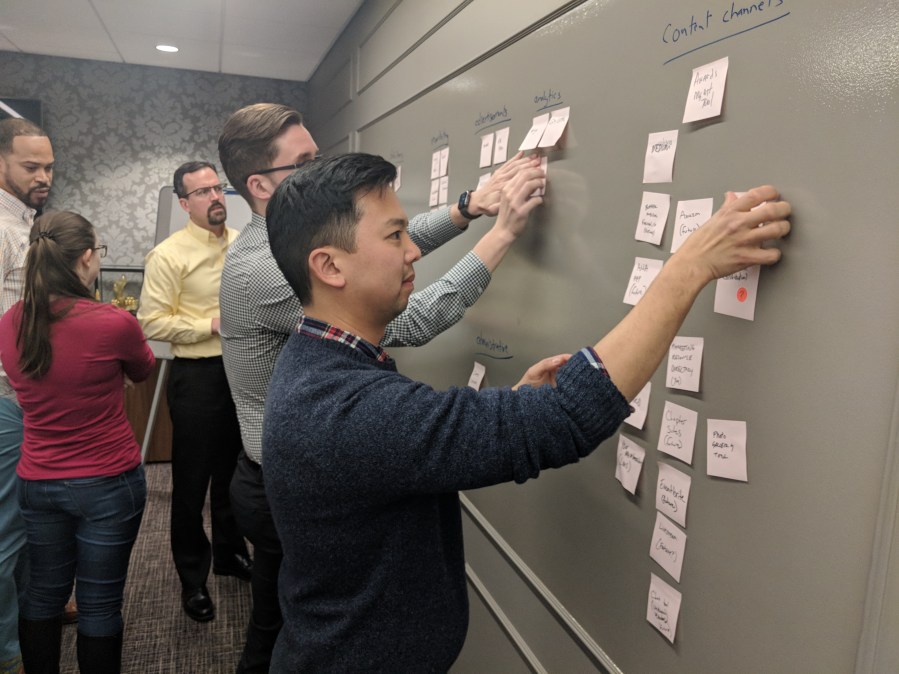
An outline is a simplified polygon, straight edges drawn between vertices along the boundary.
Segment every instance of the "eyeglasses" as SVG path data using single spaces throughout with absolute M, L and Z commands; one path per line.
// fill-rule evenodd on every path
M 276 172 L 278 171 L 287 170 L 293 171 L 309 163 L 322 158 L 322 155 L 319 154 L 310 159 L 304 160 L 300 162 L 292 164 L 274 167 L 252 171 L 251 173 L 247 174 L 243 181 L 245 184 L 251 175 L 263 175 Z
M 193 195 L 196 195 L 201 198 L 206 198 L 212 193 L 218 195 L 222 195 L 224 192 L 224 185 L 220 184 L 211 186 L 198 188 L 182 196 L 182 198 L 188 198 Z
M 105 258 L 107 254 L 107 245 L 103 244 L 105 245 L 100 245 L 93 248 L 92 250 L 97 251 L 100 258 Z

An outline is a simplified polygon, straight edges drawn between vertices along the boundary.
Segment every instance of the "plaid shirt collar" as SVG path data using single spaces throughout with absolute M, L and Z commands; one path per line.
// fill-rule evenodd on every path
M 20 200 L 8 192 L 0 188 L 0 206 L 22 220 L 23 223 L 30 227 L 33 223 L 36 210 L 27 206 Z
M 379 362 L 390 362 L 391 359 L 386 351 L 378 346 L 372 344 L 360 337 L 331 325 L 303 315 L 297 327 L 297 332 L 306 336 L 320 339 L 337 341 L 357 350 Z

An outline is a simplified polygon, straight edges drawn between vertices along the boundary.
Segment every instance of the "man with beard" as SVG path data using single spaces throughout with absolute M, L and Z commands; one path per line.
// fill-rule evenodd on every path
M 37 209 L 42 209 L 47 201 L 52 182 L 54 159 L 51 143 L 45 132 L 25 119 L 7 119 L 0 122 L 0 316 L 21 299 L 24 280 L 24 266 L 29 234 Z M 0 671 L 17 671 L 20 661 L 18 641 L 18 596 L 23 595 L 25 528 L 19 512 L 16 491 L 16 470 L 23 433 L 22 413 L 6 377 L 0 367 Z
M 182 586 L 182 608 L 191 619 L 203 623 L 215 618 L 215 608 L 205 585 L 211 565 L 213 573 L 249 581 L 252 566 L 244 540 L 236 528 L 229 497 L 229 486 L 242 445 L 239 426 L 223 364 L 219 327 L 220 322 L 219 291 L 225 255 L 239 232 L 226 227 L 224 191 L 215 166 L 207 162 L 189 162 L 179 167 L 174 174 L 174 190 L 183 209 L 191 216 L 185 228 L 171 235 L 150 252 L 145 261 L 145 273 L 138 318 L 148 338 L 170 342 L 174 358 L 168 380 L 167 397 L 173 426 L 171 536 L 173 558 Z M 204 532 L 202 512 L 207 489 L 210 489 L 212 546 Z

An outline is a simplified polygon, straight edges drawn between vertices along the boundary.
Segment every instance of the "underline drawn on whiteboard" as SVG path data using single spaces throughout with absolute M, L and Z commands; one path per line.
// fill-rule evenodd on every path
M 475 129 L 475 133 L 481 133 L 484 129 L 508 122 L 513 121 L 505 104 L 501 110 L 497 110 L 486 113 L 480 113 L 474 123 Z
M 564 105 L 564 100 L 560 91 L 556 91 L 551 88 L 534 96 L 534 105 L 543 105 L 537 109 L 538 112 L 562 105 Z
M 688 55 L 704 48 L 721 42 L 728 39 L 735 37 L 778 21 L 789 16 L 792 12 L 787 12 L 782 15 L 756 25 L 709 42 L 684 52 L 665 61 L 662 65 L 666 65 L 684 56 Z
M 512 355 L 505 356 L 501 356 L 489 353 L 481 352 L 475 352 L 475 356 L 482 356 L 496 360 L 506 360 L 514 358 Z
M 513 355 L 509 353 L 509 346 L 501 341 L 479 335 L 475 339 L 477 346 L 486 350 L 476 352 L 475 355 L 489 358 L 497 360 L 503 360 L 512 359 Z
M 474 135 L 480 135 L 484 130 L 503 124 L 510 123 L 512 120 L 511 116 L 510 118 L 505 118 L 475 129 Z

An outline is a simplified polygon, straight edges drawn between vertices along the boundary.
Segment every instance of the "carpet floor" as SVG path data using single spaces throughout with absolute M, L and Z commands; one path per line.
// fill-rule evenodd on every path
M 170 463 L 153 463 L 146 466 L 148 489 L 147 501 L 141 528 L 133 550 L 125 592 L 123 614 L 125 625 L 122 672 L 137 674 L 169 673 L 202 674 L 233 673 L 241 653 L 251 606 L 250 585 L 235 578 L 210 575 L 207 586 L 216 608 L 216 619 L 207 623 L 196 623 L 185 615 L 180 606 L 180 585 L 172 560 L 169 541 L 171 474 Z M 78 672 L 75 647 L 76 625 L 66 625 L 63 629 L 61 674 Z M 205 516 L 208 537 L 208 501 Z

